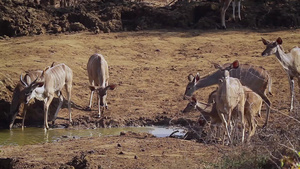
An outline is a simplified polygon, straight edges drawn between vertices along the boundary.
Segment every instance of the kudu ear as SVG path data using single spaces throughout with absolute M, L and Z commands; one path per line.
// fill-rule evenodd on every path
M 236 60 L 231 64 L 231 68 L 237 69 L 239 66 L 239 62 L 240 61 Z
M 193 81 L 195 82 L 193 83 L 197 83 L 200 79 L 200 74 L 198 73 L 197 72 L 196 76 L 195 76 Z
M 189 82 L 192 82 L 194 78 L 195 77 L 191 74 L 189 74 L 188 77 Z
M 114 90 L 116 86 L 116 85 L 117 84 L 112 84 L 108 85 L 109 88 L 107 89 Z
M 267 44 L 271 43 L 263 38 L 261 38 L 262 41 L 264 45 L 269 45 Z
M 277 44 L 281 45 L 282 44 L 282 40 L 279 36 L 276 41 L 277 43 Z
M 90 84 L 89 88 L 91 91 L 95 91 L 96 89 L 96 87 L 95 86 L 91 86 Z

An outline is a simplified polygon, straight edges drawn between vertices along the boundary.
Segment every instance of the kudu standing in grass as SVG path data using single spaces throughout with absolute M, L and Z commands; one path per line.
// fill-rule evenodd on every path
M 93 94 L 96 90 L 97 94 L 98 102 L 98 117 L 101 117 L 101 110 L 104 111 L 104 106 L 106 110 L 108 107 L 106 100 L 107 94 L 107 90 L 114 90 L 116 86 L 117 85 L 113 84 L 108 85 L 109 75 L 108 69 L 108 65 L 104 57 L 100 54 L 94 54 L 89 58 L 87 66 L 88 75 L 90 84 L 89 89 L 90 87 L 91 93 L 90 100 L 88 109 L 91 110 L 92 104 Z
M 221 24 L 223 29 L 226 29 L 225 18 L 226 12 L 231 2 L 232 2 L 233 12 L 233 18 L 235 21 L 235 8 L 237 4 L 238 8 L 238 16 L 240 21 L 241 19 L 240 11 L 241 5 L 241 0 L 220 0 L 221 6 Z
M 229 142 L 232 143 L 231 135 L 234 126 L 232 124 L 232 114 L 234 110 L 237 111 L 237 117 L 240 118 L 241 122 L 242 130 L 242 142 L 244 142 L 245 129 L 244 112 L 245 100 L 245 96 L 242 84 L 240 83 L 239 79 L 230 77 L 229 71 L 225 69 L 223 78 L 219 79 L 219 86 L 217 90 L 216 97 L 216 108 L 226 130 L 225 130 L 229 139 Z M 233 68 L 237 68 L 238 65 L 234 65 Z
M 68 102 L 69 118 L 70 123 L 72 122 L 71 113 L 71 92 L 73 76 L 73 72 L 72 71 L 67 65 L 63 64 L 59 64 L 54 66 L 43 71 L 43 72 L 41 76 L 45 80 L 41 82 L 37 81 L 38 77 L 30 86 L 27 87 L 26 100 L 27 104 L 29 103 L 31 99 L 35 98 L 41 101 L 44 101 L 44 129 L 49 129 L 48 122 L 48 113 L 49 107 L 53 99 L 55 94 L 59 97 L 59 104 L 54 116 L 52 120 L 53 125 L 60 109 L 63 103 L 63 96 L 61 92 L 62 88 L 65 86 L 67 97 Z
M 238 61 L 234 61 L 232 64 L 227 63 L 222 66 L 221 65 L 219 70 L 211 74 L 207 75 L 201 78 L 198 72 L 195 77 L 191 73 L 188 77 L 189 82 L 186 87 L 184 98 L 191 97 L 194 92 L 198 89 L 218 84 L 220 78 L 222 78 L 224 70 L 230 70 L 230 77 L 238 78 L 243 86 L 247 86 L 261 97 L 266 105 L 266 110 L 267 116 L 263 127 L 266 127 L 268 122 L 270 110 L 271 103 L 269 99 L 266 94 L 267 92 L 271 95 L 271 84 L 272 86 L 271 78 L 267 71 L 263 68 L 250 65 L 246 64 L 239 64 L 239 67 L 236 69 L 232 69 L 232 65 L 238 63 Z
M 262 38 L 262 41 L 265 46 L 266 44 L 266 49 L 262 52 L 262 56 L 268 56 L 274 54 L 282 65 L 288 76 L 289 81 L 290 89 L 291 100 L 290 111 L 292 111 L 294 107 L 294 82 L 294 78 L 295 76 L 298 80 L 298 84 L 300 89 L 300 48 L 296 47 L 293 48 L 290 53 L 285 53 L 281 45 L 282 45 L 282 39 L 279 37 L 276 41 L 270 42 Z
M 255 118 L 256 116 L 260 117 L 261 115 L 262 99 L 259 95 L 254 92 L 249 88 L 247 86 L 243 86 L 243 88 L 245 96 L 245 103 L 244 110 L 245 118 L 248 124 L 249 130 L 249 135 L 247 139 L 247 142 L 249 142 L 251 138 L 255 133 L 257 124 L 257 122 Z M 217 90 L 214 90 L 209 96 L 208 103 L 211 104 L 215 102 L 217 95 Z

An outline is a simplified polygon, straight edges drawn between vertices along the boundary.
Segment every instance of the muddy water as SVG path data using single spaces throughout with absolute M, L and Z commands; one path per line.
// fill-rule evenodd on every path
M 62 128 L 60 129 L 50 129 L 46 132 L 41 128 L 26 128 L 23 130 L 20 128 L 9 130 L 0 130 L 0 147 L 4 145 L 20 145 L 35 144 L 49 142 L 53 142 L 65 139 L 75 138 L 88 137 L 94 137 L 109 136 L 118 135 L 122 132 L 132 131 L 135 132 L 144 132 L 152 134 L 157 137 L 166 137 L 170 135 L 170 134 L 176 130 L 180 131 L 175 134 L 178 136 L 183 136 L 185 132 L 184 133 L 184 129 L 181 129 L 173 127 L 166 127 L 158 126 L 160 127 L 154 126 L 156 127 L 137 127 L 115 128 L 109 128 L 87 129 L 77 129 L 79 130 Z

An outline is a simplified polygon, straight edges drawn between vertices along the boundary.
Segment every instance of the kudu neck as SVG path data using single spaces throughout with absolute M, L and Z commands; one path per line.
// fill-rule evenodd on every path
M 288 67 L 292 64 L 291 61 L 292 63 L 292 58 L 287 54 L 284 52 L 280 45 L 277 45 L 277 50 L 275 54 L 275 55 L 280 62 L 281 64 L 284 68 L 284 69 L 288 70 Z
M 200 79 L 197 83 L 195 87 L 196 89 L 197 90 L 201 88 L 207 87 L 213 85 L 217 84 L 219 79 L 222 77 L 221 74 L 221 72 L 219 71 L 217 71 Z

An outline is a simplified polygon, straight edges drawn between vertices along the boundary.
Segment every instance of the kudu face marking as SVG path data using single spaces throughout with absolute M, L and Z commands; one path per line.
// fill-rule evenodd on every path
M 40 94 L 43 89 L 43 87 L 44 83 L 42 82 L 36 82 L 26 88 L 25 91 L 25 103 L 28 104 L 29 104 L 30 101 L 35 98 L 38 100 L 43 100 L 43 97 L 40 97 Z
M 262 40 L 263 44 L 266 45 L 266 49 L 262 52 L 262 56 L 269 56 L 276 53 L 278 49 L 277 50 L 277 46 L 282 44 L 282 39 L 279 37 L 276 41 L 270 42 L 266 40 L 263 37 Z

